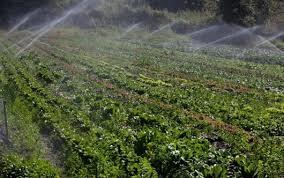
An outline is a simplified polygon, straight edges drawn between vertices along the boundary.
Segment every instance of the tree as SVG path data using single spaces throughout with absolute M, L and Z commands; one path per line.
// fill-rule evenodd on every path
M 2 25 L 8 25 L 11 21 L 13 24 L 13 20 L 18 18 L 27 13 L 39 7 L 46 5 L 46 3 L 49 1 L 43 0 L 28 0 L 30 1 L 22 0 L 1 0 L 0 3 L 0 16 L 1 18 L 0 23 L 2 23 Z
M 220 12 L 222 16 L 224 21 L 231 23 L 234 23 L 246 26 L 251 26 L 255 24 L 257 19 L 257 7 L 256 0 L 221 0 L 220 3 Z
M 245 26 L 252 26 L 256 24 L 262 24 L 279 15 L 281 10 L 283 11 L 283 4 L 282 0 L 221 0 L 220 2 L 220 6 L 219 11 L 222 16 L 223 20 L 230 23 L 234 23 L 239 24 Z
M 258 17 L 257 19 L 258 23 L 263 23 L 268 22 L 273 19 L 272 18 L 276 19 L 278 15 L 279 16 L 283 15 L 284 11 L 284 1 L 278 0 L 259 0 L 258 3 L 259 12 Z

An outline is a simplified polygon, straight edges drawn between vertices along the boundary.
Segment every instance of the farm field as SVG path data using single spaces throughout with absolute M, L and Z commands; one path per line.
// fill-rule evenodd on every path
M 168 30 L 152 35 L 144 31 L 133 32 L 126 34 L 115 28 L 98 28 L 94 30 L 86 30 L 62 27 L 54 30 L 36 42 L 31 51 L 17 56 L 17 52 L 26 46 L 26 42 L 21 42 L 22 36 L 29 36 L 29 31 L 16 32 L 9 40 L 3 40 L 4 50 L 0 54 L 0 94 L 7 102 L 9 125 L 10 143 L 0 142 L 1 155 L 0 164 L 0 175 L 10 177 L 183 177 L 284 177 L 284 54 L 269 52 L 259 53 L 255 51 L 227 46 L 212 48 L 197 49 L 184 47 L 186 43 L 191 40 L 188 36 L 175 34 Z

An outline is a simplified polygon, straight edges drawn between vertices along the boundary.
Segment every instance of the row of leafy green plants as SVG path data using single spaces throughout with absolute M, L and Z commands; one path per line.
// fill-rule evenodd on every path
M 47 130 L 58 139 L 64 142 L 60 152 L 64 153 L 63 158 L 66 163 L 66 173 L 70 176 L 79 176 L 86 177 L 91 175 L 104 176 L 137 176 L 154 177 L 158 175 L 163 176 L 198 176 L 217 177 L 229 175 L 248 176 L 281 175 L 281 146 L 281 139 L 270 137 L 263 139 L 257 137 L 250 141 L 244 133 L 237 134 L 214 128 L 210 124 L 200 121 L 196 121 L 183 113 L 183 107 L 179 103 L 167 101 L 175 99 L 168 88 L 173 86 L 176 92 L 183 92 L 182 90 L 163 79 L 154 79 L 146 74 L 137 76 L 119 67 L 102 61 L 118 63 L 110 56 L 93 58 L 76 56 L 61 51 L 55 52 L 53 48 L 48 58 L 39 59 L 32 55 L 18 61 L 13 58 L 6 57 L 3 61 L 8 80 L 8 85 L 12 84 L 6 91 L 16 91 L 9 95 L 16 97 L 21 97 L 29 103 L 29 107 L 38 109 L 39 115 L 37 123 Z M 154 99 L 177 107 L 171 109 L 167 109 L 139 98 Z M 79 71 L 61 71 L 63 65 L 74 65 Z M 196 90 L 204 95 L 204 88 L 199 86 L 189 86 Z M 58 87 L 71 97 L 62 97 L 58 95 Z M 129 92 L 133 98 L 125 97 Z M 197 109 L 197 113 L 204 113 Z M 165 91 L 170 92 L 169 97 Z M 180 96 L 175 96 L 178 101 Z M 95 80 L 90 80 L 93 76 Z M 281 112 L 280 108 L 277 113 Z
M 23 69 L 23 66 L 16 65 L 14 60 L 13 65 L 4 63 L 5 68 L 13 81 L 9 81 L 16 85 L 13 91 L 18 88 L 20 96 L 16 97 L 23 97 L 33 103 L 33 108 L 38 108 L 39 114 L 41 115 L 39 123 L 47 129 L 51 130 L 52 133 L 56 135 L 65 142 L 66 148 L 70 149 L 70 154 L 67 159 L 70 159 L 71 170 L 69 170 L 68 174 L 81 176 L 96 175 L 114 176 L 123 174 L 116 164 L 114 159 L 115 157 L 115 153 L 114 148 L 108 148 L 108 150 L 102 150 L 96 146 L 100 145 L 96 142 L 96 137 L 101 134 L 108 138 L 106 141 L 100 141 L 101 145 L 108 143 L 116 142 L 115 136 L 110 133 L 100 133 L 96 131 L 95 126 L 91 128 L 93 133 L 88 133 L 88 137 L 77 133 L 75 130 L 80 128 L 72 126 L 67 122 L 63 121 L 70 118 L 70 122 L 72 122 L 70 114 L 64 114 L 60 108 L 60 107 L 64 107 L 64 103 L 57 104 L 52 102 L 58 102 L 56 98 L 48 98 L 48 92 L 44 92 L 44 89 L 40 87 L 36 81 Z M 148 163 L 131 156 L 132 155 L 126 155 L 132 157 L 133 161 L 138 163 L 138 167 Z M 110 152 L 114 152 L 112 159 L 109 158 L 112 154 L 108 153 L 105 158 L 104 156 L 99 154 L 105 151 Z M 128 167 L 129 171 L 135 172 L 136 167 Z M 80 163 L 85 164 L 84 168 L 80 168 Z M 14 65 L 18 67 L 19 71 L 12 67 Z M 146 173 L 150 171 L 145 168 Z M 114 162 L 105 160 L 110 159 Z M 79 167 L 75 168 L 74 169 L 74 165 Z M 95 164 L 99 161 L 99 165 Z M 116 143 L 112 144 L 116 146 Z
M 31 122 L 32 118 L 34 114 L 31 108 L 26 109 L 25 104 L 28 104 L 24 102 L 23 103 L 19 97 L 11 103 L 10 97 L 14 96 L 8 96 L 6 88 L 9 79 L 5 76 L 6 72 L 2 62 L 7 59 L 7 56 L 1 54 L 0 90 L 0 94 L 4 99 L 8 100 L 8 105 L 9 131 L 9 142 L 5 141 L 0 143 L 1 152 L 0 157 L 0 177 L 58 177 L 60 171 L 42 157 L 42 151 L 40 146 L 38 142 L 37 130 Z M 20 113 L 19 117 L 15 116 Z M 24 122 L 21 118 L 25 118 Z
M 109 37 L 102 38 L 97 36 L 91 37 L 87 35 L 80 35 L 71 39 L 62 38 L 59 42 L 53 41 L 52 44 L 67 44 L 72 48 L 82 48 L 86 51 L 91 50 L 90 54 L 100 56 L 102 55 L 112 59 L 117 59 L 116 62 L 122 64 L 127 64 L 134 59 L 138 59 L 147 65 L 152 67 L 156 70 L 162 70 L 166 72 L 182 73 L 188 76 L 197 76 L 206 79 L 211 79 L 220 82 L 229 82 L 237 85 L 241 84 L 249 87 L 261 89 L 272 89 L 283 90 L 283 66 L 276 63 L 271 64 L 264 62 L 258 63 L 261 61 L 261 57 L 255 59 L 256 62 L 248 60 L 247 58 L 254 59 L 255 57 L 248 55 L 244 60 L 238 60 L 233 57 L 214 57 L 210 54 L 206 55 L 206 51 L 201 53 L 197 52 L 182 52 L 172 49 L 159 48 L 147 45 L 147 43 L 143 44 L 131 45 L 133 44 L 123 41 L 119 41 Z M 264 57 L 271 62 L 275 61 L 274 56 L 270 57 Z M 95 48 L 90 50 L 90 41 L 97 46 Z M 282 57 L 276 56 L 277 61 L 283 61 Z M 253 76 L 249 78 L 246 76 Z
M 98 61 L 93 62 L 96 64 L 90 65 L 85 63 L 86 59 L 79 59 L 79 63 L 82 64 L 83 64 L 83 66 L 91 67 L 91 68 L 95 73 L 99 70 L 96 68 L 94 68 L 94 66 L 98 66 L 98 68 L 103 69 L 104 69 L 104 75 L 108 75 L 106 73 L 110 72 L 112 70 L 103 66 L 107 63 L 103 63 L 104 65 L 100 65 L 99 66 Z M 71 58 L 71 55 L 70 57 L 70 61 L 68 62 L 73 62 L 77 59 L 74 58 Z M 113 127 L 114 127 L 112 122 L 112 124 L 110 124 L 108 121 L 106 125 L 111 125 Z M 62 56 L 56 56 L 61 59 L 65 57 Z M 137 123 L 141 123 L 141 122 L 140 118 L 139 120 L 136 121 L 140 121 Z M 115 111 L 116 109 L 111 109 L 113 113 L 113 110 Z M 280 156 L 278 155 L 279 153 L 279 149 L 278 152 L 276 155 Z M 87 101 L 89 101 L 86 98 L 84 99 Z M 103 78 L 105 77 L 101 76 L 99 77 Z M 90 95 L 87 95 L 87 97 L 90 97 Z M 145 115 L 143 119 L 144 121 L 145 117 Z M 276 140 L 272 141 L 272 142 L 276 142 L 274 141 Z M 68 61 L 67 59 L 64 60 Z M 66 56 L 66 54 L 63 55 Z M 140 105 L 142 104 L 140 103 L 139 103 Z M 146 106 L 149 107 L 149 106 L 150 105 Z M 149 113 L 149 111 L 146 112 Z M 101 123 L 103 122 L 101 121 L 100 121 Z M 135 117 L 138 118 L 140 117 Z M 269 147 L 271 146 L 270 144 Z M 158 114 L 157 112 L 156 114 Z M 156 123 L 155 121 L 154 123 Z M 114 131 L 113 129 L 112 131 Z M 251 167 L 253 167 L 252 165 Z
M 283 102 L 281 94 L 275 94 L 271 93 L 267 94 L 263 92 L 259 93 L 247 93 L 241 94 L 239 93 L 213 92 L 201 86 L 184 83 L 182 88 L 180 84 L 174 86 L 170 83 L 166 83 L 161 80 L 149 78 L 142 75 L 133 75 L 130 73 L 119 67 L 106 65 L 100 61 L 95 61 L 88 58 L 86 60 L 90 60 L 95 73 L 101 78 L 108 79 L 122 87 L 135 92 L 141 95 L 147 95 L 151 97 L 162 101 L 169 104 L 173 104 L 185 109 L 189 109 L 199 113 L 202 113 L 212 115 L 217 118 L 221 118 L 224 121 L 238 125 L 249 131 L 253 131 L 262 134 L 274 135 L 279 136 L 283 135 L 283 125 L 281 124 L 283 120 L 281 108 L 282 108 L 281 102 Z M 150 71 L 146 71 L 144 74 L 149 75 Z M 132 71 L 140 70 L 136 67 Z M 164 80 L 168 79 L 163 76 Z

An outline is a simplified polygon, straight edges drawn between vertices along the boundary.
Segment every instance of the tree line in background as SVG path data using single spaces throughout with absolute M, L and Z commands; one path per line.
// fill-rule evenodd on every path
M 14 16 L 16 17 L 21 15 L 27 13 L 33 9 L 40 6 L 44 4 L 48 1 L 44 0 L 29 1 L 21 0 L 1 0 L 0 3 L 0 24 L 5 24 L 3 25 L 9 24 L 10 19 L 11 20 L 10 16 Z
M 277 16 L 284 13 L 284 0 L 135 0 L 139 2 L 143 1 L 147 3 L 152 7 L 156 9 L 166 9 L 170 11 L 176 12 L 182 10 L 206 11 L 210 11 L 217 14 L 222 16 L 223 20 L 230 23 L 234 23 L 246 26 L 252 26 L 252 25 L 265 23 L 269 21 L 274 18 L 277 18 Z
M 45 7 L 49 8 L 52 11 L 56 11 L 56 9 L 63 9 L 66 4 L 70 4 L 70 2 L 74 2 L 77 0 L 0 0 L 0 25 L 4 26 L 15 23 L 13 21 L 30 12 L 38 8 Z
M 162 10 L 166 9 L 172 12 L 176 12 L 185 10 L 198 11 L 208 11 L 214 13 L 221 16 L 225 22 L 234 23 L 241 25 L 248 26 L 252 26 L 256 24 L 268 23 L 272 19 L 276 19 L 279 15 L 283 17 L 284 9 L 284 0 L 124 0 L 130 2 L 137 5 L 142 4 L 146 4 L 151 6 L 152 8 Z M 9 19 L 8 17 L 15 17 L 20 16 L 38 7 L 45 6 L 60 8 L 72 2 L 81 0 L 0 0 L 0 24 L 8 23 Z
M 266 23 L 274 19 L 275 20 L 277 19 L 279 15 L 284 12 L 283 0 L 220 0 L 220 4 L 219 5 L 220 9 L 219 12 L 222 16 L 225 21 L 239 24 L 247 26 L 251 26 L 257 24 L 261 24 Z

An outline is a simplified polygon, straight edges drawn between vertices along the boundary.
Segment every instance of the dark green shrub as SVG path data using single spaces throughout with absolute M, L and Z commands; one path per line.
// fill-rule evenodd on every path
M 223 20 L 230 23 L 234 23 L 239 24 L 245 26 L 252 26 L 256 24 L 262 24 L 266 22 L 270 19 L 277 16 L 280 12 L 282 8 L 281 7 L 281 1 L 279 0 L 221 0 L 219 6 L 219 11 L 222 16 Z

